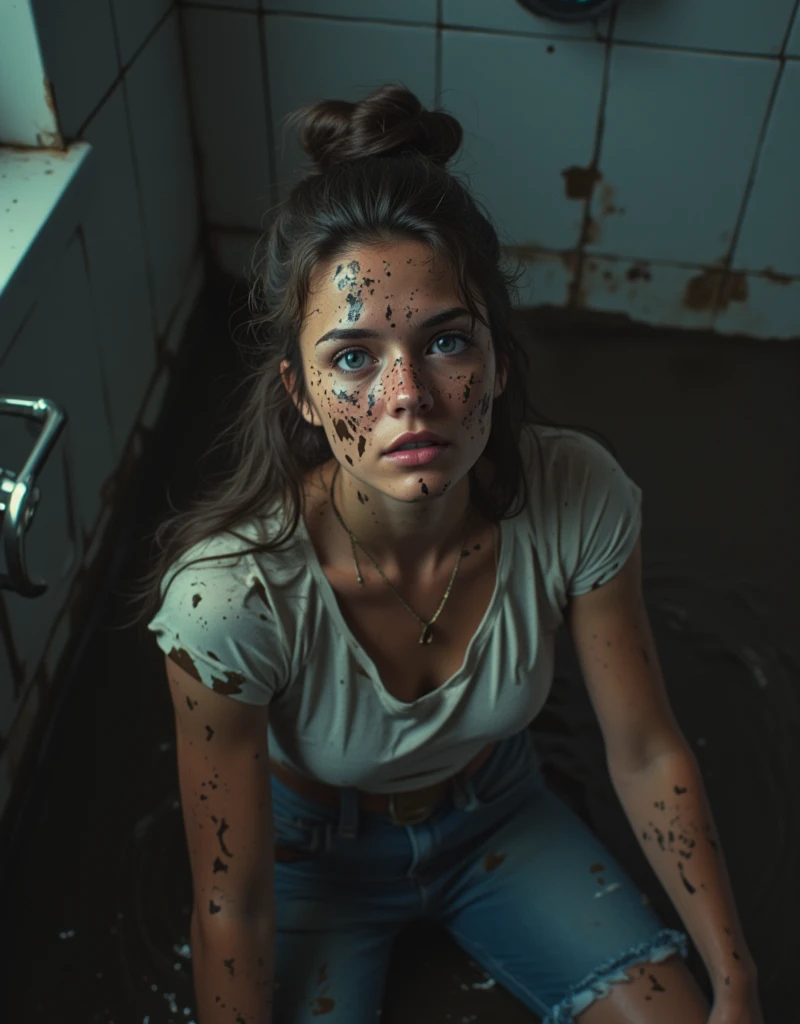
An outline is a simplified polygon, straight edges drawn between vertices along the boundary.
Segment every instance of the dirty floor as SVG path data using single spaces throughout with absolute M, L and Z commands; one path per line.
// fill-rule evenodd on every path
M 751 951 L 758 962 L 766 1024 L 798 1019 L 791 992 L 800 912 L 800 814 L 796 780 L 800 775 L 800 653 L 798 641 L 798 479 L 800 424 L 796 415 L 800 354 L 797 345 L 716 338 L 609 325 L 591 327 L 541 312 L 519 315 L 520 328 L 531 340 L 531 395 L 537 410 L 561 423 L 591 425 L 611 440 L 623 465 L 644 490 L 644 569 L 646 602 L 675 713 L 702 767 Z M 181 360 L 182 389 L 170 396 L 148 468 L 87 645 L 73 673 L 45 760 L 27 801 L 6 871 L 4 943 L 11 1024 L 173 1024 L 195 1020 L 188 939 L 190 876 L 178 799 L 172 715 L 159 651 L 145 631 L 112 632 L 126 611 L 119 593 L 143 567 L 147 536 L 167 509 L 166 490 L 178 506 L 198 483 L 198 460 L 217 426 L 221 394 L 235 381 L 240 364 L 230 339 L 228 298 L 208 293 L 190 324 L 191 354 Z M 533 727 L 550 785 L 599 833 L 671 926 L 680 925 L 635 840 L 605 776 L 601 740 L 569 641 L 561 632 L 552 695 Z M 384 1003 L 384 1024 L 520 1023 L 538 1020 L 435 927 L 421 921 L 402 933 L 395 947 Z M 689 965 L 709 993 L 703 966 L 693 950 Z

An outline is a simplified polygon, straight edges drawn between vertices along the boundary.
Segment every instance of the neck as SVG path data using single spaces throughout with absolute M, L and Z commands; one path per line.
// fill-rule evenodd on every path
M 465 541 L 470 524 L 475 525 L 477 517 L 469 502 L 469 478 L 463 478 L 453 490 L 437 499 L 420 502 L 402 502 L 370 489 L 346 473 L 340 473 L 338 464 L 334 470 L 329 494 L 332 501 L 332 510 L 349 552 L 351 546 L 350 535 L 354 536 L 359 547 L 376 561 L 386 575 L 399 580 L 419 579 L 435 575 L 446 564 L 450 569 L 453 556 Z M 358 558 L 362 573 L 372 566 L 368 559 Z

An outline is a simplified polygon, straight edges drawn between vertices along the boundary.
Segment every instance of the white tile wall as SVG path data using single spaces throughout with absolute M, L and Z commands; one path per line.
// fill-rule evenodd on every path
M 669 0 L 663 3 L 652 0 L 622 0 L 619 6 L 614 31 L 614 40 L 666 46 L 714 50 L 727 52 L 772 55 L 779 55 L 796 0 L 729 0 L 723 3 L 718 0 Z
M 436 12 L 437 0 L 404 0 L 400 3 L 396 0 L 262 0 L 262 9 L 266 11 L 327 16 L 339 16 L 377 21 L 389 21 L 397 23 L 422 23 L 432 25 L 436 24 Z
M 93 147 L 96 164 L 95 202 L 84 218 L 83 228 L 90 276 L 92 300 L 110 403 L 110 426 L 116 460 L 120 459 L 154 370 L 156 355 L 153 301 L 148 280 L 147 260 L 134 167 L 134 154 L 130 141 L 122 85 L 120 83 L 87 126 L 84 137 Z
M 205 219 L 212 224 L 258 228 L 270 201 L 270 176 L 268 145 L 268 123 L 257 15 L 189 7 L 183 11 L 182 21 L 192 105 L 202 168 L 201 179 Z M 246 123 L 250 130 L 241 130 Z
M 620 3 L 616 17 L 615 43 L 607 55 L 608 19 L 571 25 L 536 17 L 517 3 L 487 3 L 482 0 L 441 0 L 441 24 L 437 27 L 433 0 L 399 6 L 375 0 L 264 0 L 265 61 L 279 200 L 308 167 L 293 133 L 284 133 L 283 118 L 292 110 L 325 97 L 356 101 L 381 84 L 394 81 L 407 85 L 427 107 L 441 107 L 458 117 L 466 133 L 461 151 L 451 165 L 488 209 L 503 242 L 525 253 L 526 272 L 519 284 L 519 304 L 567 304 L 572 273 L 567 255 L 579 245 L 587 199 L 568 196 L 568 174 L 591 168 L 599 123 L 603 128 L 599 160 L 601 176 L 589 199 L 591 218 L 580 295 L 589 308 L 620 312 L 658 324 L 701 328 L 714 322 L 713 299 L 722 277 L 709 269 L 723 266 L 735 238 L 751 176 L 758 170 L 735 258 L 750 270 L 800 274 L 788 233 L 773 226 L 794 219 L 796 207 L 786 168 L 797 163 L 790 121 L 795 63 L 790 62 L 761 157 L 759 147 L 779 68 L 778 53 L 789 31 L 794 0 L 768 0 L 757 10 L 739 0 L 720 15 L 716 0 L 674 0 L 660 4 Z M 251 128 L 263 119 L 248 9 L 208 11 L 196 0 L 184 7 L 195 114 L 205 163 L 204 206 L 214 231 L 209 241 L 214 262 L 240 276 L 249 262 L 267 205 L 269 159 L 265 137 Z M 736 302 L 719 312 L 726 325 L 735 316 Z M 225 110 L 240 109 L 245 132 Z M 650 265 L 648 281 L 636 274 L 645 260 Z M 800 53 L 800 28 L 795 26 L 792 43 Z
M 519 307 L 546 306 L 562 307 L 567 303 L 571 284 L 574 277 L 574 261 L 557 253 L 540 252 L 519 257 L 525 268 L 525 273 L 517 283 Z
M 193 6 L 211 6 L 223 8 L 229 8 L 232 10 L 239 10 L 256 11 L 258 8 L 258 0 L 183 0 L 183 6 L 187 8 Z
M 31 574 L 46 579 L 48 591 L 32 600 L 10 592 L 4 596 L 15 645 L 26 669 L 26 684 L 40 663 L 46 638 L 62 607 L 68 587 L 83 554 L 83 537 L 90 535 L 98 517 L 102 489 L 115 468 L 104 395 L 104 383 L 98 340 L 92 315 L 85 254 L 78 237 L 74 236 L 54 276 L 43 283 L 39 300 L 17 336 L 1 367 L 4 390 L 11 394 L 40 395 L 55 400 L 66 412 L 68 421 L 38 479 L 42 499 L 27 535 Z M 3 442 L 3 452 L 9 451 L 8 441 Z M 71 487 L 66 483 L 67 463 Z
M 800 190 L 798 186 L 798 169 L 800 165 L 800 62 L 787 61 L 780 81 L 736 249 L 733 261 L 734 267 L 762 271 L 769 268 L 780 273 L 800 276 Z
M 786 50 L 786 54 L 791 57 L 800 58 L 800 6 L 795 14 L 794 20 L 787 43 Z
M 128 71 L 125 79 L 130 113 L 133 145 L 143 208 L 145 241 L 154 287 L 157 335 L 161 336 L 187 281 L 200 236 L 200 211 L 197 194 L 195 156 L 190 134 L 188 97 L 185 84 L 182 47 L 178 29 L 178 12 L 174 9 Z
M 4 392 L 26 395 L 41 394 L 60 403 L 67 413 L 68 422 L 60 441 L 68 440 L 66 446 L 70 456 L 78 528 L 90 534 L 99 513 L 101 491 L 115 464 L 104 394 L 105 385 L 100 348 L 94 319 L 84 250 L 78 238 L 74 237 L 54 277 L 43 285 L 39 300 L 18 334 L 2 365 Z
M 753 275 L 746 275 L 744 288 L 736 291 L 744 297 L 737 301 L 732 301 L 714 319 L 714 329 L 723 334 L 747 334 L 757 337 L 783 340 L 800 338 L 800 279 L 775 278 Z
M 599 227 L 587 250 L 608 255 L 691 263 L 714 263 L 724 258 L 741 207 L 778 66 L 777 61 L 635 47 L 614 47 L 599 166 L 607 189 L 594 189 L 591 212 Z
M 715 289 L 711 289 L 708 300 L 701 309 L 692 308 L 697 302 L 691 298 L 687 299 L 687 290 L 698 276 L 698 270 L 694 268 L 648 262 L 611 259 L 592 256 L 584 261 L 580 285 L 581 304 L 585 308 L 599 311 L 624 313 L 636 320 L 656 325 L 695 328 L 710 327 L 713 319 Z
M 199 249 L 200 214 L 177 9 L 165 0 L 36 0 L 36 14 L 48 75 L 53 79 L 61 127 L 68 139 L 82 132 L 92 149 L 94 194 L 81 225 L 64 251 L 53 255 L 53 273 L 44 277 L 34 305 L 16 336 L 4 343 L 0 364 L 4 392 L 51 397 L 65 409 L 69 420 L 38 480 L 42 498 L 26 540 L 31 573 L 48 581 L 48 591 L 34 599 L 3 593 L 14 644 L 26 669 L 22 692 L 15 702 L 6 669 L 5 652 L 0 651 L 0 732 L 12 736 L 17 755 L 26 744 L 39 697 L 28 685 L 42 659 L 55 622 L 61 623 L 47 654 L 47 667 L 52 670 L 74 624 L 67 603 L 70 586 L 87 553 L 98 550 L 97 537 L 110 517 L 98 514 L 148 389 L 147 422 L 153 423 L 160 391 L 151 387 L 156 365 L 156 336 L 173 352 L 205 277 Z M 22 420 L 1 417 L 0 452 L 4 465 L 18 469 L 29 453 L 35 434 Z M 12 778 L 15 760 L 7 751 L 0 767 L 0 815 Z M 127 67 L 120 82 L 117 46 Z
M 113 17 L 116 29 L 122 65 L 126 66 L 143 43 L 148 35 L 165 16 L 173 5 L 174 0 L 111 0 Z
M 443 25 L 449 27 L 462 27 L 522 34 L 537 34 L 547 36 L 561 36 L 581 38 L 594 38 L 598 31 L 597 26 L 601 26 L 604 34 L 608 23 L 607 17 L 597 21 L 570 23 L 560 22 L 535 15 L 516 2 L 488 2 L 484 0 L 442 0 L 442 15 Z
M 401 26 L 272 15 L 266 21 L 266 42 L 271 108 L 275 136 L 278 188 L 281 199 L 307 169 L 308 163 L 296 140 L 298 133 L 285 131 L 285 148 L 282 143 L 283 119 L 287 113 L 323 97 L 357 101 L 387 81 L 400 81 L 415 93 L 426 107 L 434 104 L 435 72 L 435 29 L 405 25 Z
M 442 105 L 459 119 L 466 133 L 459 158 L 451 168 L 468 172 L 473 192 L 485 201 L 504 242 L 550 249 L 571 249 L 579 242 L 585 201 L 568 198 L 563 173 L 572 166 L 586 167 L 591 163 L 602 92 L 604 45 L 592 40 L 556 40 L 445 31 L 442 43 Z
M 70 0 L 69 4 L 61 0 L 32 0 L 46 73 L 53 83 L 59 124 L 63 136 L 68 140 L 78 137 L 79 130 L 110 88 L 119 71 L 110 9 L 108 0 Z

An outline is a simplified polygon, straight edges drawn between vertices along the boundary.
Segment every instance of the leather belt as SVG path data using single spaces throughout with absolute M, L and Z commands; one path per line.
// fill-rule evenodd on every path
M 488 759 L 497 744 L 493 741 L 480 750 L 463 769 L 455 775 L 427 787 L 389 794 L 371 793 L 361 790 L 357 791 L 359 809 L 368 812 L 390 814 L 394 824 L 402 825 L 417 824 L 427 819 L 442 800 L 452 792 L 455 778 L 466 778 L 475 773 Z M 280 781 L 297 794 L 328 805 L 338 807 L 340 788 L 299 774 L 280 762 L 270 759 L 271 771 Z

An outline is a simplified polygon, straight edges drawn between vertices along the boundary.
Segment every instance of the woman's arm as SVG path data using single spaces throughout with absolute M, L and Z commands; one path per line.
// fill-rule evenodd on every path
M 192 914 L 191 941 L 194 988 L 199 1024 L 272 1024 L 274 917 L 255 918 L 251 921 L 230 918 L 201 925 L 201 916 L 196 912 Z
M 194 984 L 199 1024 L 271 1024 L 274 950 L 274 833 L 268 749 L 268 707 L 245 704 L 214 692 L 167 658 L 167 674 L 175 713 L 180 793 L 193 882 L 191 933 Z
M 566 618 L 589 695 L 603 733 L 608 770 L 616 792 L 640 844 L 697 946 L 717 992 L 755 985 L 756 967 L 741 930 L 722 853 L 697 762 L 672 712 L 642 592 L 641 538 L 626 563 L 611 580 L 570 600 Z
M 755 986 L 757 978 L 756 965 L 748 949 L 738 916 L 723 854 L 698 765 L 691 751 L 687 749 L 659 757 L 648 766 L 626 775 L 611 776 L 614 788 L 639 843 L 679 915 L 686 926 L 709 974 L 715 995 L 749 990 Z

